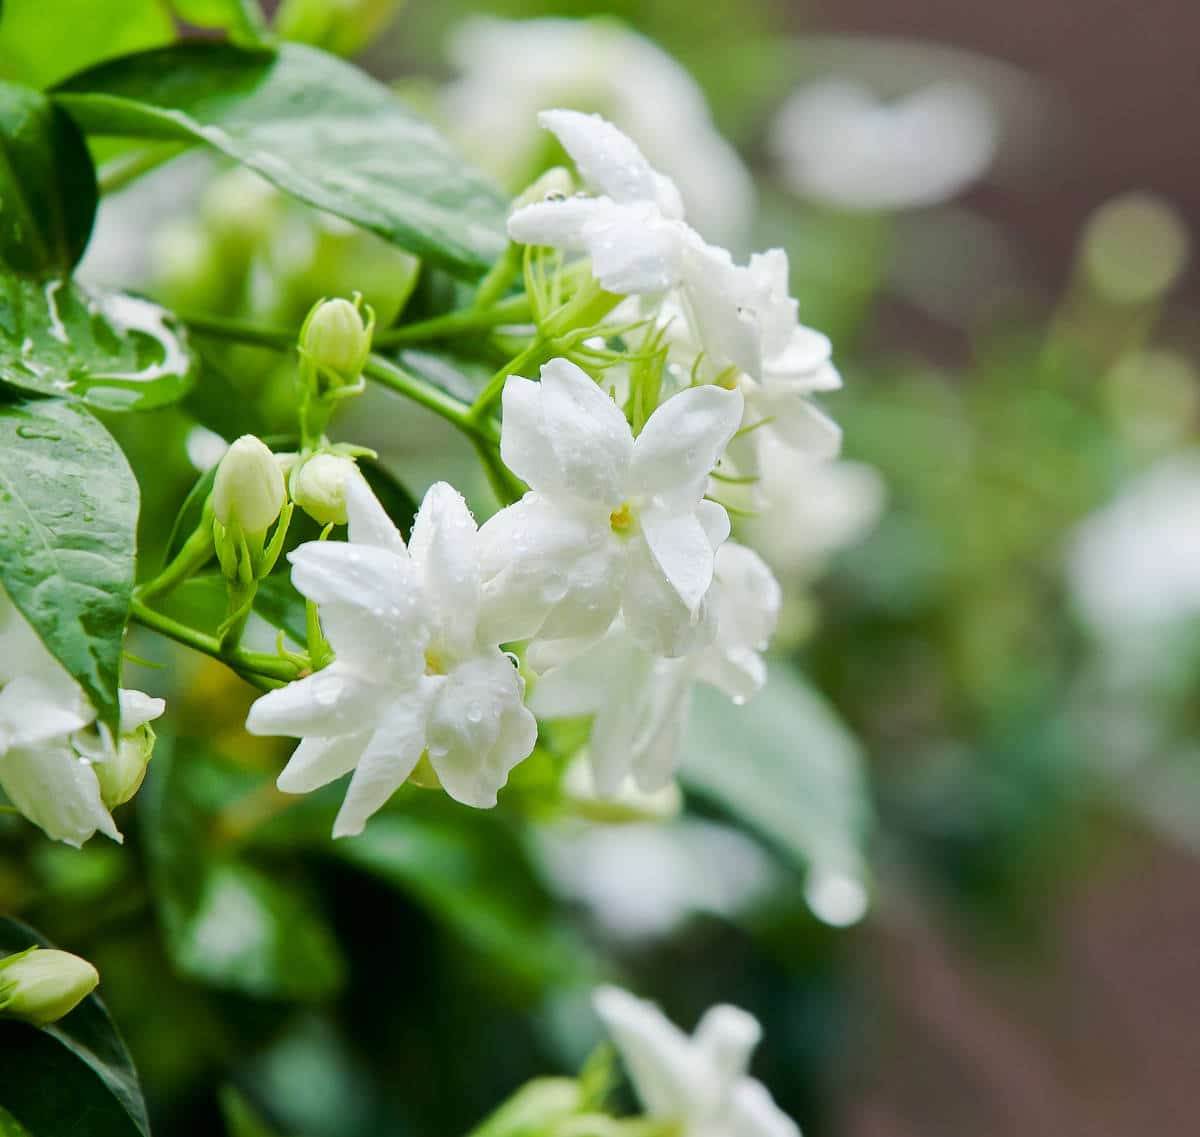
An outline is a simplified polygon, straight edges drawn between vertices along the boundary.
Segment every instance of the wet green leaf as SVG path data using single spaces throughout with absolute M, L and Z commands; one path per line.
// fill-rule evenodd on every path
M 356 68 L 318 50 L 295 44 L 283 44 L 277 54 L 208 44 L 190 44 L 140 54 L 75 76 L 59 89 L 58 99 L 89 133 L 207 143 L 303 201 L 349 220 L 416 254 L 465 275 L 479 275 L 505 248 L 505 201 L 494 185 L 459 159 L 435 130 L 412 112 L 391 91 Z
M 0 404 L 0 576 L 0 582 L 48 647 L 85 690 L 105 723 L 116 730 L 118 715 L 117 689 L 123 637 L 134 576 L 138 486 L 123 454 L 107 430 L 82 405 L 49 399 Z
M 30 88 L 0 80 L 0 268 L 40 277 L 67 275 L 80 259 L 91 233 L 97 205 L 97 189 L 94 165 L 82 136 L 71 118 L 42 94 Z
M 45 282 L 11 275 L 0 277 L 0 383 L 19 390 L 80 400 L 94 407 L 110 411 L 143 411 L 174 402 L 185 396 L 193 380 L 192 358 L 182 331 L 173 326 L 169 313 L 146 300 L 113 292 L 90 293 L 77 284 L 57 280 Z
M 137 1075 L 129 1055 L 101 1000 L 93 993 L 59 1023 L 40 1029 L 20 1022 L 0 1021 L 0 1100 L 30 1137 L 148 1137 L 149 1129 Z M 0 957 L 34 946 L 52 946 L 16 919 L 0 918 Z M 0 1133 L 6 1132 L 0 1119 Z

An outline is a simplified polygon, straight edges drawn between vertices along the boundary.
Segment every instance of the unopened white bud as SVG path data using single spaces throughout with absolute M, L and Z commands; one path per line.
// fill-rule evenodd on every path
M 365 324 L 358 304 L 341 298 L 320 301 L 311 312 L 302 330 L 300 345 L 302 352 L 327 378 L 335 380 L 339 385 L 349 385 L 357 382 L 370 351 L 373 326 L 373 317 L 368 308 L 368 319 Z
M 0 1015 L 24 1020 L 38 1026 L 45 1026 L 65 1016 L 97 986 L 100 977 L 92 964 L 73 954 L 55 949 L 34 948 L 0 960 Z
M 284 480 L 278 462 L 267 446 L 254 435 L 243 435 L 232 444 L 218 466 L 212 493 L 212 505 L 215 517 L 227 530 L 261 537 L 279 516 L 286 499 Z
M 290 482 L 292 499 L 319 524 L 345 524 L 347 520 L 346 505 L 346 488 L 348 479 L 361 477 L 355 462 L 350 458 L 332 454 L 323 453 L 314 455 L 293 472 Z

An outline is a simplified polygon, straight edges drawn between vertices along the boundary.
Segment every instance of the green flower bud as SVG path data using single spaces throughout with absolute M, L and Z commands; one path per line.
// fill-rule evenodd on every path
M 144 779 L 148 763 L 152 756 L 156 738 L 154 730 L 146 723 L 134 731 L 121 737 L 116 746 L 115 753 L 105 761 L 93 764 L 93 768 L 99 784 L 103 803 L 110 810 L 128 801 L 136 794 Z
M 357 296 L 355 302 L 339 298 L 319 302 L 311 311 L 301 332 L 300 343 L 301 352 L 327 380 L 338 386 L 349 386 L 358 382 L 371 347 L 374 313 L 367 307 L 368 318 L 365 325 L 360 311 L 361 298 Z
M 54 949 L 32 948 L 26 951 L 0 959 L 0 1015 L 24 1020 L 38 1026 L 45 1026 L 65 1016 L 96 987 L 100 978 L 95 968 L 87 961 L 70 953 Z
M 308 459 L 294 471 L 290 480 L 291 495 L 296 504 L 320 524 L 345 524 L 347 520 L 346 507 L 346 485 L 348 479 L 361 476 L 353 459 L 329 453 L 318 453 Z
M 218 466 L 212 493 L 212 506 L 215 518 L 227 531 L 261 538 L 278 517 L 286 501 L 284 480 L 277 460 L 265 444 L 254 435 L 244 435 L 233 443 Z
M 514 199 L 513 209 L 550 200 L 560 199 L 570 195 L 575 191 L 575 184 L 571 174 L 565 167 L 556 166 L 547 170 Z

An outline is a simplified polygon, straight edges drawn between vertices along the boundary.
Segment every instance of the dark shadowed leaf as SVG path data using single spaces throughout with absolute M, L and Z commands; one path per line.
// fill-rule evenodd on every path
M 505 247 L 505 200 L 493 185 L 459 159 L 435 130 L 411 111 L 391 91 L 355 67 L 322 52 L 296 44 L 282 44 L 277 54 L 209 44 L 190 44 L 149 52 L 75 76 L 59 89 L 58 99 L 90 133 L 203 142 L 253 169 L 287 193 L 359 225 L 412 252 L 464 275 L 476 275 L 492 263 Z
M 85 690 L 105 723 L 116 730 L 118 715 L 117 689 L 123 637 L 134 577 L 138 487 L 128 463 L 113 438 L 85 407 L 67 402 L 49 399 L 0 404 L 0 550 L 0 582 L 48 647 Z
M 101 1000 L 93 994 L 57 1023 L 42 1029 L 14 1021 L 0 1021 L 0 1101 L 31 1137 L 148 1137 L 149 1129 L 140 1086 L 129 1055 Z M 13 954 L 34 945 L 51 946 L 29 927 L 9 918 L 0 918 L 0 957 Z

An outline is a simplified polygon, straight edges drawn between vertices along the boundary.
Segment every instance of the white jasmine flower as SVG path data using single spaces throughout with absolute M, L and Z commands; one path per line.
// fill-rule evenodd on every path
M 717 549 L 709 612 L 715 639 L 681 658 L 667 659 L 643 647 L 619 620 L 596 645 L 543 675 L 532 692 L 531 708 L 546 719 L 591 715 L 593 720 L 588 749 L 595 788 L 603 797 L 617 796 L 630 774 L 640 790 L 653 793 L 669 784 L 676 773 L 690 709 L 690 694 L 694 682 L 708 682 L 742 704 L 759 691 L 767 678 L 761 654 L 774 630 L 781 606 L 781 590 L 770 570 L 756 553 L 731 541 Z
M 998 130 L 994 111 L 982 92 L 963 84 L 936 84 L 887 104 L 854 80 L 838 79 L 810 84 L 794 92 L 779 111 L 771 130 L 771 145 L 787 181 L 798 193 L 825 204 L 852 210 L 897 210 L 934 204 L 950 199 L 984 174 L 995 154 Z
M 510 659 L 479 632 L 481 604 L 479 533 L 462 497 L 444 482 L 429 488 L 416 518 L 408 547 L 362 478 L 345 480 L 350 542 L 309 542 L 291 553 L 293 584 L 315 603 L 337 659 L 324 669 L 261 697 L 252 707 L 246 724 L 251 733 L 292 735 L 303 739 L 277 781 L 283 791 L 303 794 L 355 770 L 333 830 L 336 837 L 360 833 L 366 821 L 404 783 L 425 754 L 445 791 L 462 803 L 482 808 L 492 806 L 511 769 L 531 753 L 536 736 L 536 721 L 523 704 L 524 683 Z
M 655 43 L 612 20 L 575 20 L 552 18 L 512 21 L 477 16 L 462 23 L 451 36 L 450 55 L 461 74 L 442 94 L 446 122 L 472 157 L 515 191 L 536 173 L 544 160 L 544 140 L 533 126 L 537 112 L 548 105 L 600 112 L 637 142 L 652 161 L 678 184 L 689 214 L 703 231 L 728 244 L 739 244 L 750 227 L 754 198 L 752 178 L 734 149 L 716 132 L 702 91 L 691 75 Z
M 502 458 L 530 487 L 530 493 L 489 520 L 481 530 L 483 573 L 494 638 L 595 641 L 621 611 L 630 634 L 647 648 L 665 655 L 679 655 L 708 635 L 703 605 L 712 577 L 715 551 L 729 534 L 729 518 L 723 507 L 702 499 L 709 472 L 737 427 L 742 411 L 741 394 L 710 386 L 693 388 L 671 397 L 652 414 L 636 440 L 621 411 L 581 369 L 560 358 L 543 366 L 540 383 L 510 375 L 503 392 Z
M 118 842 L 123 840 L 103 799 L 100 773 L 119 762 L 121 744 L 146 723 L 162 714 L 165 703 L 136 691 L 121 690 L 121 740 L 115 744 L 107 730 L 88 731 L 96 716 L 82 689 L 53 656 L 6 595 L 0 594 L 0 786 L 13 805 L 51 838 L 79 847 L 98 831 Z
M 761 1027 L 753 1016 L 734 1006 L 718 1005 L 707 1011 L 690 1038 L 669 1021 L 654 1004 L 615 987 L 602 987 L 593 994 L 594 1007 L 608 1029 L 648 1117 L 676 1123 L 681 1137 L 799 1137 L 799 1127 L 778 1108 L 767 1089 L 747 1073 L 750 1056 L 761 1038 Z

